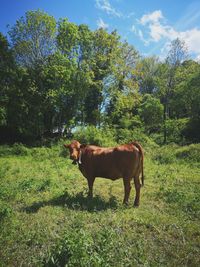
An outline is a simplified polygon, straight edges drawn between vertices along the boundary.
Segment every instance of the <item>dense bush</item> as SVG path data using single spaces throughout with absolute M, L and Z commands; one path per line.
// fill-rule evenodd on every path
M 182 160 L 183 162 L 194 163 L 199 163 L 200 161 L 200 145 L 198 144 L 192 144 L 188 146 L 182 146 L 184 147 L 179 146 L 176 144 L 171 144 L 161 147 L 159 147 L 152 155 L 153 159 L 160 163 L 161 164 L 167 164 L 171 163 L 176 162 L 179 160 Z
M 7 156 L 11 155 L 22 156 L 27 156 L 29 153 L 30 152 L 28 148 L 24 145 L 20 143 L 16 143 L 11 146 L 5 145 L 0 147 L 0 156 Z
M 145 127 L 148 133 L 149 132 L 154 131 L 154 132 L 159 130 L 163 121 L 163 112 L 164 108 L 159 99 L 156 98 L 149 94 L 145 94 L 143 97 L 143 99 L 140 107 L 139 110 L 140 117 L 141 117 L 145 125 Z
M 86 144 L 90 144 L 102 146 L 112 146 L 116 144 L 115 139 L 115 131 L 109 128 L 99 128 L 92 126 L 88 126 L 84 128 L 79 128 L 74 134 L 74 139 L 78 140 L 81 143 Z
M 184 134 L 183 134 L 186 128 L 188 123 L 188 119 L 186 118 L 182 118 L 184 119 L 170 119 L 166 120 L 166 122 L 167 140 L 169 142 L 184 143 Z
M 123 144 L 128 143 L 133 141 L 137 141 L 141 143 L 143 145 L 151 147 L 153 146 L 157 146 L 154 141 L 153 141 L 144 133 L 141 130 L 135 129 L 134 130 L 121 128 L 117 129 L 104 128 L 100 129 L 93 126 L 89 126 L 87 127 L 78 129 L 74 134 L 73 138 L 77 140 L 81 143 L 92 144 L 102 146 L 113 146 L 119 144 Z
M 151 147 L 156 145 L 146 134 L 141 131 L 137 129 L 132 130 L 124 129 L 118 129 L 116 132 L 116 139 L 117 143 L 128 143 L 134 141 L 138 141 L 142 145 Z
M 178 149 L 176 153 L 176 157 L 179 159 L 183 159 L 187 161 L 196 162 L 200 162 L 200 144 L 190 144 L 192 145 L 182 147 Z
M 175 152 L 178 147 L 177 145 L 173 144 L 165 146 L 159 148 L 153 153 L 152 154 L 153 159 L 157 161 L 158 163 L 163 164 L 169 164 L 175 162 L 176 160 Z

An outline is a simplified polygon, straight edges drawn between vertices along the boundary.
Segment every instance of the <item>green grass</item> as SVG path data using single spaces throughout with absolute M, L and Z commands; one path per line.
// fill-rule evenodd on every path
M 125 207 L 121 204 L 123 197 L 123 185 L 122 180 L 112 181 L 97 178 L 94 185 L 94 197 L 92 201 L 87 199 L 87 185 L 86 181 L 78 170 L 66 157 L 66 153 L 62 150 L 62 146 L 35 148 L 30 148 L 20 145 L 0 146 L 0 266 L 107 266 L 192 266 L 200 266 L 200 149 L 200 145 L 193 145 L 185 147 L 171 145 L 151 149 L 147 146 L 145 156 L 145 185 L 141 193 L 141 204 L 139 208 L 133 208 L 135 190 L 132 188 L 129 207 Z

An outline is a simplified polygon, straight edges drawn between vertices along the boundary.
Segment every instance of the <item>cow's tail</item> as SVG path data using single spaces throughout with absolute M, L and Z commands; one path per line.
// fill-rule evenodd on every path
M 137 142 L 132 142 L 133 145 L 138 148 L 138 149 L 140 153 L 141 167 L 141 174 L 142 176 L 141 175 L 142 186 L 144 186 L 144 170 L 143 166 L 144 158 L 144 154 L 142 146 Z

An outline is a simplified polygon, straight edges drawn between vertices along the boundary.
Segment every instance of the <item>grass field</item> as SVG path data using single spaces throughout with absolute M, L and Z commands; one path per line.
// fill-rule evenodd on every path
M 97 178 L 94 185 L 94 199 L 91 201 L 87 199 L 87 183 L 79 171 L 66 156 L 61 144 L 50 147 L 28 148 L 22 145 L 15 144 L 14 146 L 0 146 L 0 266 L 84 266 L 113 266 L 117 267 L 126 266 L 192 266 L 196 267 L 200 266 L 200 144 L 181 147 L 174 145 L 160 147 L 145 147 L 145 185 L 142 189 L 141 196 L 141 204 L 139 208 L 134 208 L 133 203 L 135 191 L 133 186 L 132 188 L 129 207 L 125 207 L 121 204 L 123 199 L 123 183 L 121 179 L 114 182 L 104 179 Z

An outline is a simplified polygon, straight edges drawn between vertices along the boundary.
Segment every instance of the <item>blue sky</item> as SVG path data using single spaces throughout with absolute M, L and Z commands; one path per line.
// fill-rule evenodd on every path
M 0 0 L 0 31 L 6 34 L 8 24 L 12 26 L 18 18 L 25 15 L 25 11 L 40 9 L 52 15 L 57 19 L 67 17 L 72 22 L 79 24 L 86 23 L 93 30 L 99 27 L 105 27 L 109 32 L 116 29 L 123 39 L 125 39 L 137 49 L 141 54 L 149 56 L 154 55 L 158 55 L 162 58 L 166 57 L 167 50 L 171 41 L 178 37 L 185 41 L 190 55 L 194 58 L 200 60 L 200 0 L 122 0 Z

